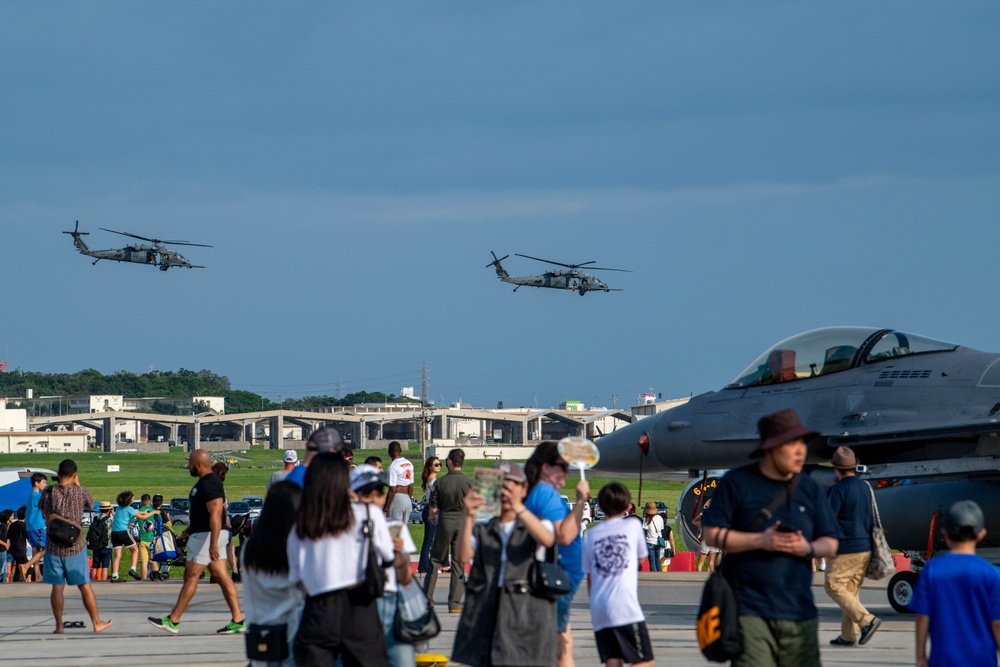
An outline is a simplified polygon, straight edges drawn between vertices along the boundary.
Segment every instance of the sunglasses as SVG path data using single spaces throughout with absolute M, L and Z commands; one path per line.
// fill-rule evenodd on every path
M 436 463 L 432 464 L 432 467 L 439 468 L 441 467 L 441 463 Z

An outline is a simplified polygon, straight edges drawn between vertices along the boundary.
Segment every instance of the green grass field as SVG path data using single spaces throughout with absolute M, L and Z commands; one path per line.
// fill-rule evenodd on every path
M 96 501 L 108 501 L 114 504 L 117 494 L 124 490 L 133 490 L 137 500 L 143 493 L 163 495 L 166 503 L 176 496 L 187 496 L 194 482 L 186 467 L 187 454 L 178 446 L 166 454 L 122 453 L 104 453 L 100 452 L 78 453 L 71 456 L 78 466 L 80 480 Z M 236 458 L 238 463 L 230 467 L 225 483 L 227 498 L 237 500 L 246 495 L 264 495 L 270 474 L 281 468 L 279 451 L 266 449 L 262 446 L 248 446 L 246 450 L 214 455 L 216 459 Z M 673 511 L 685 483 L 643 480 L 642 501 L 663 501 Z M 0 455 L 0 467 L 40 467 L 55 470 L 66 455 L 52 454 L 5 455 Z M 619 481 L 628 486 L 636 502 L 639 481 L 635 479 L 615 479 L 588 475 L 588 481 L 595 496 L 600 487 L 611 481 Z M 356 464 L 371 456 L 379 456 L 387 467 L 390 460 L 386 450 L 357 450 L 355 455 Z M 422 542 L 424 530 L 422 525 L 410 524 L 409 529 L 418 548 Z M 578 473 L 572 472 L 562 492 L 572 499 Z M 471 476 L 473 468 L 492 466 L 494 462 L 468 460 L 464 471 Z M 423 462 L 419 460 L 419 451 L 411 448 L 408 456 L 418 471 L 422 470 Z M 108 465 L 119 465 L 119 472 L 108 472 Z M 418 478 L 414 496 L 421 498 Z M 678 538 L 677 545 L 679 551 L 685 549 Z M 122 574 L 127 574 L 127 563 L 123 563 Z M 172 576 L 181 576 L 178 570 Z M 299 451 L 300 458 L 305 452 Z

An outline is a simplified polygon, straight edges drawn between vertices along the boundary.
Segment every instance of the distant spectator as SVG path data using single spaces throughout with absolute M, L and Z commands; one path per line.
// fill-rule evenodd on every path
M 229 512 L 229 502 L 223 490 L 223 528 L 227 533 L 228 536 L 226 546 L 226 558 L 232 573 L 232 578 L 234 582 L 239 582 L 240 578 L 236 556 L 232 521 Z M 212 472 L 224 482 L 229 470 L 228 465 L 224 462 L 218 461 L 212 464 Z
M 160 494 L 153 494 L 151 502 L 151 506 L 155 513 L 153 517 L 154 523 L 153 534 L 154 538 L 161 529 L 168 530 L 172 527 L 172 520 L 169 513 L 161 511 L 163 503 L 163 496 Z M 169 565 L 164 562 L 157 562 L 153 561 L 152 566 L 153 571 L 150 575 L 152 579 L 166 580 L 169 579 Z
M 986 535 L 984 514 L 978 504 L 970 500 L 963 500 L 953 504 L 944 516 L 942 532 L 949 551 L 929 560 L 916 584 L 910 608 L 916 615 L 916 663 L 918 667 L 969 666 L 996 665 L 998 648 L 1000 644 L 1000 576 L 995 566 L 976 555 L 976 546 Z M 927 653 L 928 638 L 931 644 L 929 660 Z
M 386 500 L 386 514 L 388 518 L 397 520 L 405 524 L 408 520 L 412 505 L 413 490 L 415 477 L 412 463 L 402 455 L 402 445 L 397 441 L 392 441 L 389 445 L 388 452 L 392 461 L 389 466 L 388 473 L 388 492 Z
M 649 572 L 663 572 L 660 563 L 660 555 L 665 543 L 662 534 L 664 522 L 660 516 L 655 502 L 651 501 L 645 505 L 642 523 L 648 555 Z
M 554 641 L 556 618 L 555 601 L 524 592 L 522 582 L 527 581 L 533 562 L 544 559 L 546 548 L 556 543 L 552 521 L 537 517 L 526 508 L 524 501 L 528 494 L 528 481 L 520 463 L 502 460 L 493 466 L 503 472 L 503 488 L 501 494 L 501 514 L 486 523 L 476 523 L 476 514 L 484 502 L 483 496 L 470 489 L 464 498 L 466 510 L 457 541 L 456 562 L 472 562 L 465 606 L 455 635 L 452 660 L 475 667 L 489 667 L 505 665 L 555 665 L 557 649 Z
M 364 463 L 367 465 L 371 465 L 377 469 L 379 473 L 384 473 L 383 464 L 381 458 L 377 456 L 371 456 L 366 458 Z
M 296 450 L 290 449 L 284 451 L 283 460 L 284 468 L 275 472 L 270 476 L 267 486 L 267 491 L 275 484 L 286 479 L 288 475 L 298 464 L 298 456 Z
M 175 606 L 167 616 L 147 618 L 151 624 L 173 634 L 178 634 L 182 615 L 196 592 L 199 579 L 207 566 L 215 581 L 219 585 L 233 618 L 217 634 L 243 633 L 244 621 L 239 605 L 238 595 L 222 557 L 229 534 L 222 527 L 224 492 L 222 480 L 212 472 L 210 455 L 205 449 L 197 449 L 189 456 L 188 469 L 191 476 L 199 479 L 190 492 L 190 524 L 180 537 L 182 543 L 187 542 L 187 557 L 184 573 L 184 581 Z
M 11 582 L 27 582 L 27 529 L 24 521 L 26 514 L 26 506 L 21 506 L 17 511 L 8 529 L 7 536 L 9 542 L 8 555 L 13 565 L 11 577 Z
M 576 503 L 572 510 L 558 491 L 567 484 L 568 463 L 559 455 L 557 443 L 553 441 L 544 441 L 537 446 L 525 465 L 530 491 L 524 506 L 536 516 L 550 520 L 555 528 L 560 561 L 566 569 L 572 587 L 571 591 L 557 600 L 557 623 L 558 667 L 571 667 L 575 664 L 573 656 L 573 637 L 569 622 L 571 603 L 583 579 L 583 573 L 581 565 L 583 513 L 590 495 L 589 485 L 582 479 L 577 482 L 575 489 Z
M 400 642 L 394 636 L 394 622 L 397 606 L 399 587 L 408 585 L 413 577 L 409 554 L 417 550 L 406 525 L 394 520 L 387 520 L 387 526 L 393 538 L 395 560 L 385 566 L 386 578 L 384 594 L 377 601 L 379 616 L 385 636 L 390 667 L 415 667 L 415 647 L 411 644 Z M 360 503 L 366 503 L 381 510 L 385 502 L 385 479 L 373 465 L 365 464 L 350 470 L 350 488 Z
M 468 491 L 473 485 L 473 481 L 462 473 L 465 455 L 463 450 L 456 448 L 449 452 L 446 462 L 449 472 L 437 480 L 429 497 L 429 522 L 437 525 L 431 552 L 431 565 L 424 584 L 429 601 L 433 604 L 433 597 L 439 569 L 446 563 L 450 550 L 452 556 L 448 604 L 450 613 L 461 613 L 465 591 L 464 562 L 457 559 L 455 553 L 458 533 L 461 528 L 465 513 L 465 498 Z
M 99 514 L 92 518 L 92 524 L 90 530 L 94 530 L 94 524 L 103 523 L 105 528 L 105 536 L 100 545 L 93 549 L 92 556 L 91 580 L 107 580 L 113 553 L 111 544 L 113 525 L 113 507 L 110 502 L 102 501 L 99 505 Z
M 30 570 L 42 559 L 47 540 L 45 520 L 40 511 L 39 504 L 42 494 L 47 486 L 47 478 L 45 474 L 37 472 L 31 475 L 32 490 L 29 496 L 26 512 L 25 522 L 27 530 L 27 540 L 32 549 L 32 554 L 26 565 L 26 570 Z M 40 583 L 41 577 L 36 575 L 33 580 Z
M 14 514 L 13 510 L 5 509 L 0 514 L 0 583 L 7 583 L 9 574 L 9 563 L 13 561 L 9 559 L 9 552 L 10 542 L 8 538 L 8 529 L 10 524 L 13 520 Z
M 114 514 L 112 537 L 113 555 L 111 581 L 116 582 L 120 581 L 119 572 L 123 549 L 128 549 L 130 553 L 130 564 L 129 575 L 137 580 L 141 578 L 136 569 L 138 558 L 138 546 L 129 529 L 135 518 L 137 511 L 131 505 L 135 496 L 132 491 L 127 490 L 120 493 L 116 500 L 118 507 Z
M 345 666 L 388 667 L 388 661 L 385 637 L 379 619 L 376 601 L 358 585 L 364 582 L 368 550 L 373 548 L 382 564 L 394 559 L 393 543 L 382 513 L 363 504 L 350 502 L 348 464 L 340 453 L 330 452 L 314 456 L 306 474 L 302 502 L 295 525 L 288 538 L 289 581 L 304 588 L 308 595 L 294 645 L 295 664 L 299 667 L 329 667 L 341 655 Z M 369 520 L 372 524 L 370 539 L 363 537 L 361 526 Z
M 55 634 L 63 633 L 64 590 L 67 583 L 78 587 L 82 596 L 83 604 L 90 617 L 94 633 L 101 632 L 113 623 L 100 619 L 95 596 L 90 585 L 88 555 L 83 534 L 72 546 L 63 546 L 53 541 L 45 551 L 44 583 L 52 585 L 50 601 L 55 623 Z M 87 489 L 79 483 L 76 462 L 67 458 L 60 463 L 58 471 L 58 484 L 50 488 L 43 496 L 40 503 L 41 512 L 46 519 L 54 514 L 64 517 L 81 517 L 85 508 L 93 510 L 94 502 Z
M 140 506 L 136 512 L 136 519 L 138 527 L 138 561 L 140 578 L 144 580 L 149 576 L 150 556 L 150 548 L 155 535 L 156 519 L 160 512 L 151 506 L 152 498 L 149 494 L 142 494 L 140 502 Z
M 280 663 L 281 667 L 294 667 L 295 663 L 292 650 L 305 602 L 305 593 L 300 587 L 290 584 L 288 578 L 289 566 L 287 552 L 288 535 L 294 526 L 298 509 L 301 503 L 302 489 L 294 483 L 283 481 L 273 485 L 267 493 L 266 501 L 254 529 L 254 533 L 247 541 L 241 553 L 241 569 L 245 575 L 243 583 L 243 602 L 246 621 L 251 624 L 270 625 L 285 624 L 289 645 L 289 657 Z M 262 661 L 251 661 L 252 667 L 274 667 L 274 663 Z
M 585 533 L 582 554 L 582 567 L 587 577 L 590 600 L 591 617 L 600 661 L 610 667 L 621 667 L 626 663 L 642 667 L 651 667 L 654 663 L 648 631 L 638 597 L 638 574 L 635 565 L 649 556 L 645 531 L 638 522 L 625 520 L 630 502 L 630 493 L 622 483 L 613 482 L 604 486 L 598 494 L 598 503 L 606 518 L 592 527 Z
M 430 554 L 436 532 L 437 525 L 429 522 L 429 516 L 430 508 L 428 500 L 442 466 L 441 461 L 438 457 L 433 456 L 426 459 L 422 472 L 422 481 L 421 488 L 423 492 L 423 506 L 421 510 L 421 518 L 424 528 L 424 532 L 417 572 L 422 573 L 427 573 L 431 566 Z

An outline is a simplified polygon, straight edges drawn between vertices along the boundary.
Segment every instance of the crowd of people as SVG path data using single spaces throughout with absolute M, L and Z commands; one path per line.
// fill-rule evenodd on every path
M 553 441 L 539 444 L 523 466 L 511 460 L 495 463 L 501 501 L 493 516 L 480 516 L 488 502 L 475 480 L 463 472 L 464 450 L 454 448 L 444 460 L 431 456 L 424 463 L 420 487 L 426 501 L 424 542 L 416 548 L 399 497 L 412 507 L 415 472 L 398 443 L 391 445 L 387 475 L 376 456 L 355 467 L 351 450 L 334 428 L 322 427 L 311 434 L 301 466 L 294 452 L 285 456 L 286 467 L 269 480 L 267 499 L 236 563 L 230 564 L 233 527 L 227 523 L 224 475 L 205 450 L 193 451 L 186 467 L 196 480 L 190 494 L 190 523 L 176 540 L 186 548 L 183 584 L 171 612 L 149 618 L 150 624 L 174 635 L 206 569 L 220 588 L 232 616 L 218 634 L 250 633 L 264 653 L 248 655 L 256 667 L 325 665 L 416 667 L 416 640 L 399 631 L 400 609 L 413 590 L 432 615 L 437 572 L 450 567 L 447 612 L 459 615 L 451 659 L 470 666 L 575 665 L 569 608 L 585 581 L 596 647 L 603 665 L 651 667 L 655 660 L 638 593 L 638 571 L 645 560 L 655 572 L 676 546 L 655 502 L 646 504 L 639 518 L 629 490 L 617 481 L 602 486 L 595 501 L 605 518 L 584 532 L 584 510 L 591 496 L 587 481 L 578 480 L 572 507 L 560 494 L 570 469 Z M 841 633 L 829 643 L 834 647 L 867 644 L 882 624 L 857 598 L 871 552 L 874 494 L 854 473 L 859 463 L 852 450 L 841 446 L 831 459 L 837 482 L 828 492 L 802 473 L 807 440 L 814 435 L 791 410 L 762 417 L 754 462 L 726 473 L 700 518 L 705 544 L 720 550 L 724 573 L 738 592 L 738 626 L 743 649 L 732 663 L 738 667 L 820 665 L 817 613 L 811 590 L 814 559 L 828 558 L 825 589 L 843 611 Z M 23 581 L 34 561 L 41 564 L 41 580 L 52 586 L 51 602 L 56 634 L 68 627 L 63 621 L 64 585 L 77 586 L 95 633 L 107 629 L 113 622 L 101 619 L 90 581 L 110 573 L 113 581 L 127 549 L 133 579 L 156 578 L 149 547 L 161 524 L 170 525 L 160 496 L 143 495 L 136 510 L 131 490 L 97 505 L 79 479 L 74 461 L 62 461 L 53 485 L 41 474 L 24 508 L 0 512 L 0 545 Z M 995 664 L 1000 637 L 1000 574 L 974 554 L 985 533 L 982 510 L 969 500 L 950 507 L 941 525 L 950 553 L 927 564 L 914 593 L 918 665 Z M 106 534 L 106 541 L 93 546 L 65 526 L 86 509 L 98 511 L 90 533 Z M 240 598 L 230 572 L 243 572 L 243 594 Z M 410 559 L 421 556 L 415 576 Z M 948 641 L 957 632 L 963 642 Z

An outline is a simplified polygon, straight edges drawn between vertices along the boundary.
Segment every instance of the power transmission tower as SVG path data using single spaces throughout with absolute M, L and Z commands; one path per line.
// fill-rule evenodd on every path
M 429 397 L 429 390 L 427 364 L 424 360 L 422 366 L 421 397 L 421 458 L 426 461 L 427 441 L 427 432 L 430 420 L 428 419 L 427 412 Z

